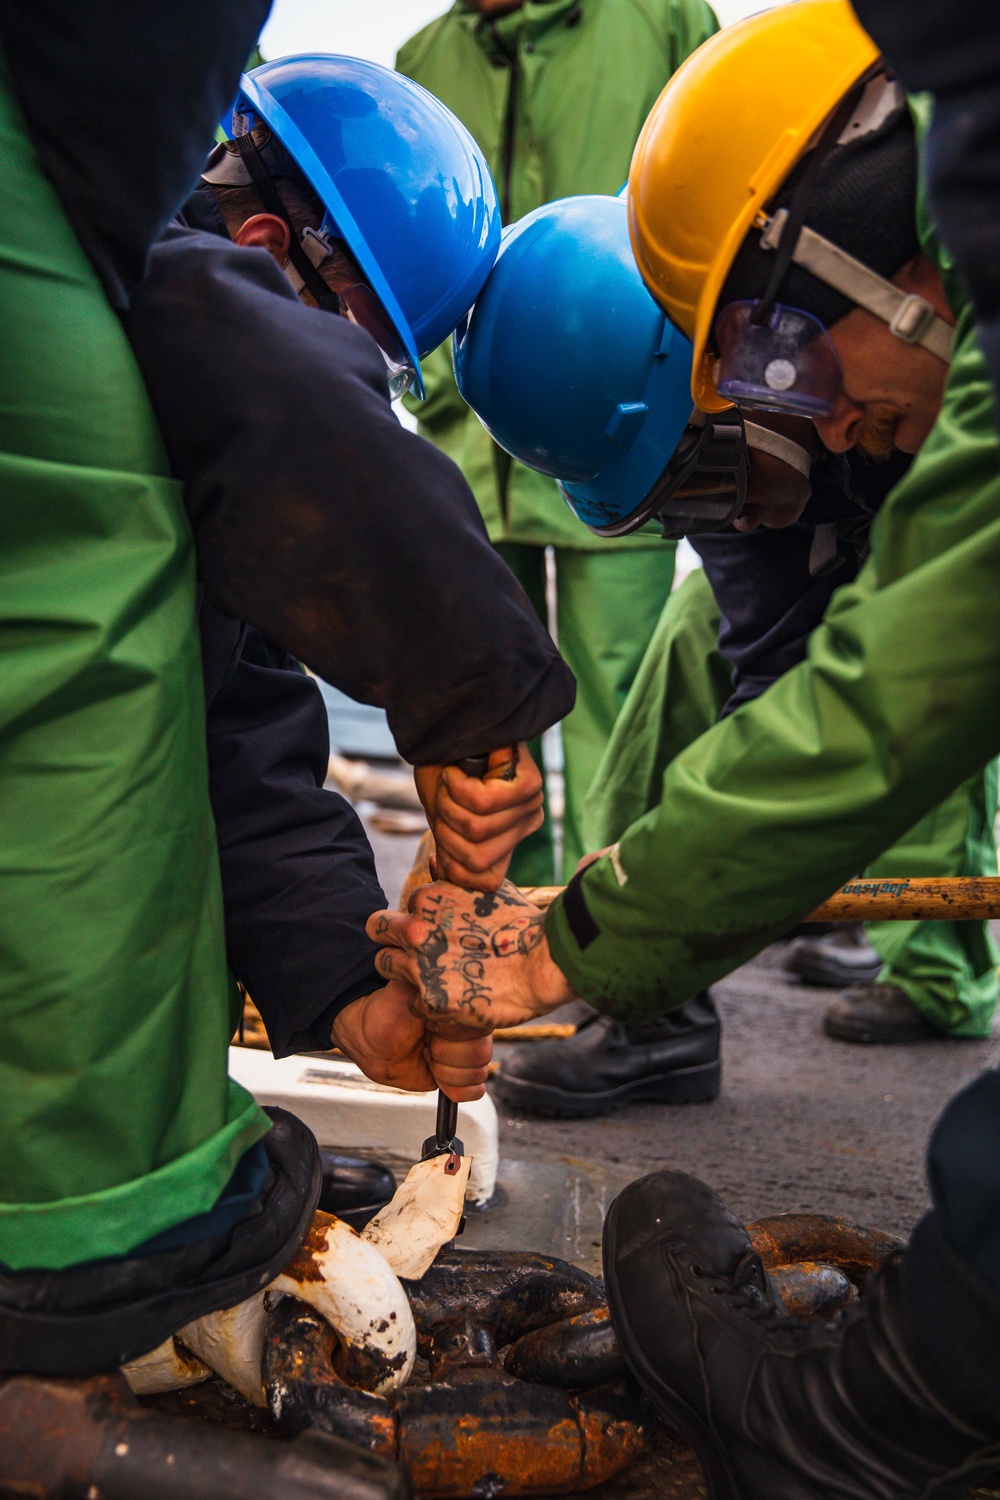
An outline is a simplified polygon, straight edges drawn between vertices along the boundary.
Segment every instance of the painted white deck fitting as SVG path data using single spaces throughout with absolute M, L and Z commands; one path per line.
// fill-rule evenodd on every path
M 437 1093 L 417 1094 L 370 1082 L 353 1063 L 342 1059 L 297 1055 L 278 1060 L 267 1051 L 241 1047 L 229 1048 L 229 1073 L 263 1105 L 282 1106 L 299 1117 L 312 1130 L 321 1146 L 383 1161 L 401 1176 L 419 1159 L 424 1141 L 435 1132 Z M 459 1105 L 458 1134 L 473 1162 L 467 1194 L 471 1206 L 481 1207 L 493 1197 L 499 1162 L 497 1112 L 489 1095 L 474 1103 Z

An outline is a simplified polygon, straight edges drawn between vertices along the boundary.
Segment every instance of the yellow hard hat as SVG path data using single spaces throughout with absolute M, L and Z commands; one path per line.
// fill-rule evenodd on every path
M 698 408 L 711 413 L 731 405 L 716 393 L 712 359 L 706 352 L 719 295 L 748 230 L 806 151 L 831 112 L 879 58 L 878 49 L 858 23 L 847 0 L 795 0 L 722 30 L 691 55 L 670 81 L 650 113 L 634 151 L 629 178 L 629 218 L 633 250 L 644 281 L 670 318 L 693 343 L 692 394 Z

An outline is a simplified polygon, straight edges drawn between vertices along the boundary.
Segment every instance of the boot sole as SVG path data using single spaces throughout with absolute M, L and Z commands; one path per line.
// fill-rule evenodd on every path
M 814 987 L 837 989 L 845 988 L 854 983 L 874 983 L 882 969 L 882 964 L 867 969 L 848 972 L 842 969 L 829 968 L 816 964 L 804 964 L 800 967 L 794 967 L 790 962 L 783 966 L 784 972 L 797 981 Z
M 834 1039 L 856 1044 L 873 1044 L 878 1045 L 909 1044 L 928 1041 L 949 1039 L 946 1035 L 928 1026 L 924 1028 L 887 1027 L 856 1022 L 839 1023 L 825 1018 L 823 1024 L 825 1034 Z
M 720 1443 L 701 1417 L 650 1367 L 642 1351 L 637 1347 L 623 1317 L 613 1260 L 605 1252 L 603 1270 L 612 1324 L 629 1369 L 668 1426 L 682 1437 L 693 1449 L 704 1471 L 710 1500 L 742 1500 Z M 605 1224 L 604 1238 L 605 1247 L 614 1209 L 613 1203 Z
M 504 1103 L 521 1111 L 550 1118 L 585 1118 L 607 1114 L 634 1103 L 659 1103 L 669 1105 L 707 1103 L 717 1098 L 721 1087 L 721 1060 L 675 1071 L 656 1079 L 626 1084 L 612 1090 L 582 1094 L 514 1078 L 505 1078 L 502 1069 L 494 1082 L 493 1093 Z

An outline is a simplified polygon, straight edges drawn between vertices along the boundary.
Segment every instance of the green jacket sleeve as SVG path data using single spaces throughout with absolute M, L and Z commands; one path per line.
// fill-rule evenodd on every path
M 1000 749 L 1000 463 L 991 389 L 968 308 L 959 320 L 942 414 L 911 470 L 888 500 L 873 529 L 873 553 L 855 583 L 839 591 L 810 642 L 808 660 L 677 756 L 664 774 L 661 805 L 630 828 L 612 854 L 589 868 L 550 911 L 545 927 L 554 959 L 583 997 L 620 1018 L 636 1018 L 667 1009 L 739 965 L 855 874 Z

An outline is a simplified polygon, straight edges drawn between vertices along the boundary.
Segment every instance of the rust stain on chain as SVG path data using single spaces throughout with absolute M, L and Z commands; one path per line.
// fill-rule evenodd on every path
M 569 1493 L 604 1481 L 629 1464 L 645 1443 L 651 1413 L 639 1389 L 627 1379 L 610 1324 L 602 1283 L 570 1264 L 527 1252 L 445 1251 L 420 1281 L 406 1283 L 417 1327 L 419 1351 L 429 1364 L 430 1379 L 381 1398 L 352 1388 L 342 1381 L 335 1336 L 315 1313 L 288 1297 L 271 1312 L 265 1343 L 263 1374 L 273 1416 L 292 1435 L 312 1425 L 396 1459 L 405 1467 L 417 1492 L 427 1500 Z M 497 1352 L 507 1348 L 507 1368 Z

